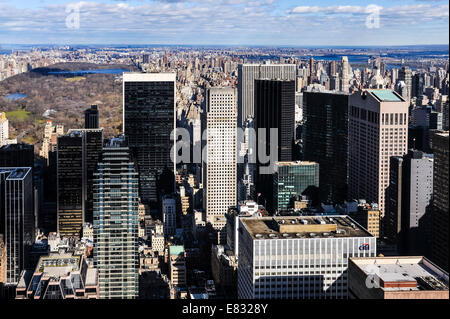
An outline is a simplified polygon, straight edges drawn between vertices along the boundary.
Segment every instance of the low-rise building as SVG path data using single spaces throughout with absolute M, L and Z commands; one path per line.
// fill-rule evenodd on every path
M 82 255 L 66 254 L 52 254 L 40 258 L 38 263 L 34 272 L 30 271 L 23 271 L 19 282 L 16 288 L 16 299 L 81 299 L 98 298 L 98 276 L 97 269 L 88 267 L 87 263 Z
M 373 257 L 359 258 L 355 257 L 349 259 L 348 275 L 349 297 L 357 299 L 449 299 L 448 279 L 449 281 L 448 273 L 444 271 L 426 258 L 421 256 L 395 256 L 393 257 Z

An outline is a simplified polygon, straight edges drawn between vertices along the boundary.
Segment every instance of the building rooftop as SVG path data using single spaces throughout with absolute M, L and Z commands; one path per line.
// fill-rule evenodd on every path
M 30 173 L 31 169 L 30 167 L 19 167 L 17 168 L 0 168 L 0 173 L 4 172 L 9 173 L 9 174 L 6 179 L 7 180 L 21 180 L 23 179 Z
M 356 265 L 367 275 L 375 274 L 379 280 L 380 288 L 386 291 L 400 291 L 423 290 L 448 290 L 448 274 L 424 257 L 418 256 L 402 256 L 400 257 L 383 257 L 361 258 L 351 258 L 351 261 Z
M 404 102 L 404 100 L 397 94 L 394 91 L 386 89 L 380 89 L 376 90 L 366 90 L 369 92 L 373 95 L 381 102 Z
M 184 246 L 180 245 L 172 245 L 170 246 L 169 247 L 169 255 L 172 256 L 179 255 L 183 255 L 184 253 Z
M 277 164 L 275 165 L 280 166 L 293 166 L 295 165 L 300 166 L 315 165 L 319 164 L 317 162 L 305 161 L 279 161 L 275 163 Z
M 41 257 L 37 265 L 35 272 L 44 273 L 50 276 L 55 277 L 60 277 L 68 274 L 73 271 L 78 271 L 80 268 L 81 256 L 78 256 L 70 254 L 54 254 L 56 255 L 45 256 Z
M 281 239 L 304 238 L 360 237 L 374 237 L 370 233 L 349 217 L 345 215 L 337 215 L 332 217 L 312 216 L 282 216 L 255 218 L 247 218 L 241 219 L 244 226 L 249 233 L 255 240 L 262 239 Z

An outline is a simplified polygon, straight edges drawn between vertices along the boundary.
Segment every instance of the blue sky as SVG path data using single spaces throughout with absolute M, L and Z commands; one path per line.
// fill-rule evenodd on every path
M 430 44 L 448 44 L 449 32 L 449 2 L 438 0 L 378 0 L 362 1 L 344 0 L 340 1 L 322 0 L 310 1 L 298 0 L 88 0 L 79 2 L 60 0 L 0 0 L 0 44 L 183 44 L 262 45 L 320 46 L 399 45 Z M 77 19 L 75 7 L 79 8 L 79 25 Z

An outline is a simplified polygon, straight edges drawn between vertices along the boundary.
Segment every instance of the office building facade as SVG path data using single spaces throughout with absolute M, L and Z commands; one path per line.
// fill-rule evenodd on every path
M 348 259 L 352 257 L 375 257 L 376 251 L 376 238 L 370 234 L 346 216 L 337 215 L 331 218 L 311 217 L 278 217 L 246 218 L 238 219 L 243 232 L 239 235 L 238 292 L 238 299 L 346 299 L 348 295 L 347 278 Z
M 403 98 L 393 91 L 380 89 L 381 90 L 367 90 L 350 95 L 349 122 L 349 198 L 364 198 L 369 202 L 378 203 L 381 216 L 384 219 L 386 191 L 389 185 L 389 174 L 390 156 L 402 156 L 407 153 L 408 129 L 408 104 Z
M 84 112 L 85 120 L 85 129 L 98 129 L 99 127 L 99 115 L 98 106 L 96 105 L 91 105 L 91 107 L 90 108 L 85 110 Z
M 238 64 L 238 124 L 241 128 L 249 116 L 250 117 L 255 118 L 255 79 L 269 79 L 292 80 L 295 82 L 296 78 L 296 65 L 292 64 Z
M 94 181 L 94 266 L 98 269 L 99 287 L 99 299 L 135 299 L 138 295 L 138 269 L 139 265 L 138 242 L 138 178 L 134 163 L 130 157 L 130 151 L 122 137 L 111 139 L 105 143 Z
M 269 155 L 277 161 L 292 161 L 293 154 L 294 136 L 295 96 L 295 81 L 283 80 L 271 80 L 261 79 L 255 81 L 255 120 L 256 138 L 257 142 L 256 149 L 257 159 L 255 176 L 256 192 L 261 194 L 266 201 L 269 210 L 273 210 L 273 183 L 272 179 L 273 169 L 267 164 L 262 163 L 259 154 Z M 276 141 L 277 145 L 271 145 L 271 129 L 277 130 L 278 137 Z M 271 148 L 275 149 L 276 154 L 271 154 Z M 269 172 L 262 172 L 265 167 Z M 259 149 L 259 146 L 265 147 L 265 149 Z M 264 141 L 266 144 L 259 144 Z M 274 163 L 268 163 L 273 165 Z
M 0 216 L 1 220 L 0 224 L 2 227 L 1 231 L 4 235 L 4 242 L 6 253 L 6 266 L 5 285 L 10 287 L 18 284 L 21 273 L 27 266 L 31 247 L 35 239 L 35 222 L 33 196 L 32 171 L 30 167 L 19 167 L 17 168 L 0 168 Z
M 448 245 L 449 235 L 448 231 L 449 227 L 449 191 L 448 187 L 449 181 L 449 135 L 448 131 L 437 131 L 432 138 L 432 147 L 434 155 L 433 180 L 432 229 L 432 249 L 431 260 L 448 272 L 449 243 Z
M 275 165 L 275 171 L 273 175 L 274 203 L 274 207 L 276 211 L 287 210 L 294 207 L 293 202 L 295 198 L 303 193 L 308 187 L 312 186 L 319 187 L 319 179 L 320 171 L 319 164 L 314 162 L 299 162 L 277 162 Z
M 349 95 L 345 94 L 314 92 L 303 92 L 303 105 L 305 122 L 303 126 L 303 142 L 304 146 L 303 155 L 304 160 L 316 162 L 320 164 L 320 197 L 321 201 L 343 202 L 347 199 L 348 177 L 348 117 Z
M 57 226 L 59 234 L 63 237 L 74 237 L 79 238 L 83 223 L 88 222 L 92 223 L 93 219 L 93 175 L 101 155 L 103 139 L 103 131 L 95 129 L 79 129 L 77 130 L 69 130 L 66 135 L 58 137 L 57 154 Z
M 172 130 L 175 134 L 176 122 L 176 73 L 123 73 L 123 121 L 124 133 L 128 140 L 129 146 L 133 152 L 139 174 L 139 192 L 142 202 L 153 206 L 160 201 L 160 195 L 174 192 L 175 182 L 174 172 L 176 164 L 174 142 L 171 138 Z
M 207 135 L 205 173 L 206 180 L 205 182 L 206 216 L 207 220 L 218 233 L 218 241 L 226 240 L 221 234 L 225 224 L 225 215 L 230 207 L 236 206 L 237 200 L 237 117 L 236 88 L 210 88 L 207 93 L 207 106 L 206 123 Z

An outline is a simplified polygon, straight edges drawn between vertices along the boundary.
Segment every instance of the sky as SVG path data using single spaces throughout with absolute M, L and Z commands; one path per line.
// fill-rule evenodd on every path
M 147 44 L 216 45 L 312 46 L 391 46 L 400 45 L 449 44 L 449 2 L 440 0 L 345 0 L 339 1 L 321 0 L 120 0 L 66 1 L 62 0 L 0 0 L 0 44 Z

